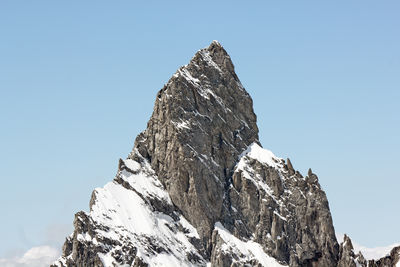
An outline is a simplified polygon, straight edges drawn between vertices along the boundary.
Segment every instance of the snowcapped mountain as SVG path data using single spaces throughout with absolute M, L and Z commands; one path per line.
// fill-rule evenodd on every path
M 305 177 L 294 169 L 291 162 L 277 157 L 271 152 L 262 148 L 258 138 L 258 130 L 251 98 L 236 75 L 230 57 L 219 43 L 214 41 L 210 46 L 197 52 L 188 65 L 181 67 L 157 94 L 153 113 L 145 129 L 136 139 L 133 150 L 125 160 L 120 159 L 116 177 L 102 188 L 94 189 L 90 203 L 90 212 L 77 212 L 74 222 L 74 232 L 67 238 L 63 248 L 63 255 L 51 266 L 345 266 L 366 266 L 361 255 L 356 256 L 348 239 L 339 246 L 336 239 L 327 198 L 319 183 L 318 178 L 310 169 Z M 397 263 L 398 255 L 392 254 L 390 259 L 393 264 Z M 374 263 L 370 266 L 392 266 Z

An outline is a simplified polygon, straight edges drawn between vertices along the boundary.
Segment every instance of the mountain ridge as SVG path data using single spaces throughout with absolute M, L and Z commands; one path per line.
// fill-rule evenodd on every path
M 351 266 L 364 263 L 361 257 L 356 257 L 349 241 L 338 245 L 327 198 L 319 183 L 318 178 L 310 169 L 305 177 L 295 170 L 289 159 L 285 160 L 278 158 L 271 152 L 262 148 L 258 136 L 257 118 L 254 112 L 252 100 L 235 73 L 231 58 L 219 42 L 213 41 L 208 48 L 200 49 L 187 65 L 181 66 L 157 94 L 153 112 L 145 130 L 137 136 L 133 149 L 126 160 L 120 160 L 116 177 L 102 189 L 96 189 L 92 194 L 89 213 L 79 212 L 75 217 L 73 234 L 67 238 L 63 248 L 63 256 L 52 266 L 154 266 L 160 265 L 171 266 L 241 266 L 246 265 L 275 266 Z

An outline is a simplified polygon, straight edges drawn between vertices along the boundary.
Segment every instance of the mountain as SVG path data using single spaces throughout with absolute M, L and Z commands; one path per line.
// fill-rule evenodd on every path
M 74 232 L 65 240 L 62 257 L 51 266 L 345 266 L 359 264 L 360 257 L 354 255 L 351 245 L 345 241 L 339 246 L 335 234 L 327 198 L 318 181 L 318 177 L 310 169 L 305 177 L 295 170 L 290 160 L 278 158 L 270 151 L 262 148 L 258 136 L 258 130 L 251 97 L 243 87 L 235 72 L 230 56 L 218 42 L 214 40 L 209 47 L 198 51 L 188 64 L 180 68 L 157 94 L 152 115 L 145 130 L 137 136 L 133 149 L 126 159 L 120 159 L 116 177 L 102 188 L 95 189 L 90 200 L 90 212 L 79 212 L 75 215 Z M 391 263 L 398 261 L 397 255 Z

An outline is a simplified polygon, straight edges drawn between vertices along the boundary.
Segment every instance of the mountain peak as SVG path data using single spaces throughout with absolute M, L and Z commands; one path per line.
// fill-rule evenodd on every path
M 210 45 L 210 46 L 213 45 L 219 46 L 222 47 L 222 46 L 218 40 L 213 40 Z
M 192 59 L 189 65 L 193 64 L 196 65 L 202 65 L 205 63 L 204 67 L 210 67 L 215 69 L 222 73 L 227 72 L 235 76 L 237 75 L 234 72 L 234 66 L 228 53 L 219 42 L 214 40 L 209 46 L 198 51 Z
M 152 116 L 145 131 L 136 139 L 135 148 L 151 162 L 152 167 L 157 173 L 164 185 L 171 194 L 171 199 L 178 208 L 182 210 L 184 215 L 193 219 L 193 223 L 198 230 L 201 236 L 208 240 L 215 223 L 223 214 L 228 212 L 224 206 L 224 189 L 229 184 L 234 166 L 237 162 L 239 155 L 251 144 L 258 141 L 258 129 L 254 112 L 252 99 L 243 87 L 235 73 L 231 58 L 218 42 L 212 42 L 210 47 L 199 50 L 188 64 L 178 69 L 165 86 L 159 91 Z

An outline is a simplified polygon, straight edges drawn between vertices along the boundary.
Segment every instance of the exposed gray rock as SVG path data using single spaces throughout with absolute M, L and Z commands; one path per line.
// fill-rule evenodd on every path
M 252 143 L 258 141 L 258 129 L 256 123 L 256 116 L 253 111 L 252 99 L 244 89 L 235 73 L 230 57 L 218 42 L 213 42 L 208 48 L 198 51 L 189 64 L 180 68 L 160 91 L 157 95 L 153 113 L 145 131 L 136 138 L 135 146 L 141 154 L 146 156 L 170 195 L 173 202 L 191 222 L 197 228 L 207 247 L 216 221 L 222 220 L 225 215 L 229 213 L 229 205 L 224 197 L 232 176 L 232 172 L 240 154 Z
M 389 255 L 386 256 L 376 260 L 369 260 L 368 263 L 368 267 L 396 267 L 399 265 L 400 261 L 400 246 L 397 246 L 392 249 Z
M 354 250 L 351 239 L 346 235 L 344 235 L 344 239 L 342 243 L 340 245 L 339 258 L 338 267 L 342 266 L 347 267 L 367 267 L 367 263 L 361 252 L 360 252 L 356 255 L 354 252 Z
M 265 251 L 280 261 L 287 263 L 291 266 L 335 266 L 337 261 L 338 248 L 328 204 L 325 193 L 321 189 L 318 181 L 307 176 L 304 180 L 301 176 L 296 176 L 294 171 L 289 171 L 292 167 L 289 160 L 290 166 L 287 171 L 282 159 L 277 159 L 274 167 L 254 159 L 249 156 L 240 159 L 245 163 L 243 168 L 238 168 L 233 176 L 233 185 L 230 192 L 232 205 L 238 212 L 236 220 L 241 220 L 248 232 L 248 236 L 254 235 L 256 242 L 264 245 Z
M 295 174 L 295 171 L 291 162 L 289 158 L 287 158 L 287 168 L 290 176 Z

